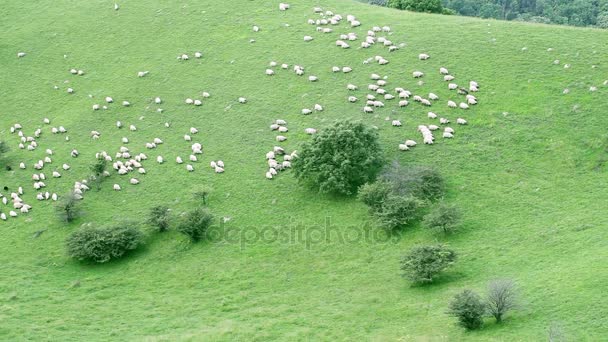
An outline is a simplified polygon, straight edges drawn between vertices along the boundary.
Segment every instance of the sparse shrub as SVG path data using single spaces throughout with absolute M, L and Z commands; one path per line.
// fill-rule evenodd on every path
M 375 179 L 384 162 L 382 150 L 378 140 L 378 133 L 373 129 L 361 123 L 356 123 L 348 121 L 343 121 L 334 124 L 313 137 L 312 142 L 304 144 L 297 158 L 292 163 L 295 175 L 297 179 L 322 193 L 332 193 L 342 195 L 351 195 L 357 191 L 358 187 Z
M 383 204 L 392 191 L 392 187 L 390 183 L 380 180 L 372 183 L 367 183 L 360 187 L 358 194 L 358 199 L 368 206 L 373 213 L 377 212 L 381 209 Z
M 429 229 L 441 231 L 447 234 L 457 230 L 460 225 L 462 216 L 460 211 L 458 207 L 442 203 L 437 206 L 431 210 L 431 212 L 424 217 L 423 222 L 423 226 Z
M 381 6 L 387 6 L 389 1 L 390 0 L 368 0 L 368 3 L 372 5 Z
M 483 317 L 485 313 L 485 307 L 479 295 L 474 292 L 474 291 L 466 289 L 455 296 L 449 305 L 449 309 L 448 313 L 454 316 L 458 319 L 458 324 L 468 330 L 472 330 L 480 328 L 483 324 Z
M 159 232 L 163 232 L 169 229 L 169 225 L 171 220 L 171 212 L 169 208 L 161 205 L 162 206 L 156 206 L 150 209 L 148 220 L 147 222 L 151 225 L 155 227 Z
M 445 183 L 440 173 L 432 168 L 423 166 L 402 166 L 398 163 L 394 162 L 380 174 L 379 179 L 390 182 L 393 186 L 393 191 L 397 194 L 404 196 L 413 196 L 425 201 L 435 201 L 442 197 L 445 193 Z
M 422 206 L 422 202 L 416 198 L 411 196 L 407 196 L 389 195 L 382 204 L 379 210 L 375 211 L 375 214 L 381 226 L 387 230 L 392 231 L 407 225 L 419 217 L 419 210 Z
M 79 260 L 87 260 L 102 263 L 121 257 L 130 250 L 134 250 L 143 242 L 144 236 L 142 232 L 132 223 L 124 223 L 119 225 L 99 228 L 93 227 L 85 227 L 74 232 L 67 238 L 66 243 L 69 256 Z
M 58 215 L 59 215 L 60 219 L 68 223 L 72 222 L 74 220 L 79 217 L 82 213 L 80 209 L 79 200 L 76 195 L 73 191 L 62 197 L 58 203 L 55 208 Z
M 197 200 L 201 201 L 204 206 L 208 205 L 209 197 L 213 189 L 211 187 L 207 186 L 203 186 L 201 187 L 196 189 L 193 193 L 193 197 Z
M 4 141 L 0 141 L 0 157 L 5 153 L 9 151 L 10 150 L 8 146 Z
M 515 283 L 513 280 L 506 279 L 497 280 L 491 281 L 488 286 L 488 292 L 486 302 L 488 313 L 492 315 L 496 320 L 497 323 L 502 322 L 505 314 L 509 311 L 517 307 L 517 293 Z
M 421 283 L 428 283 L 432 282 L 434 277 L 442 271 L 453 264 L 456 260 L 457 256 L 454 251 L 442 245 L 428 245 L 422 246 L 414 247 L 408 254 L 404 256 L 401 262 L 401 268 L 404 276 L 414 282 Z
M 91 165 L 90 168 L 93 174 L 91 178 L 91 180 L 95 185 L 98 191 L 101 189 L 101 185 L 103 181 L 106 177 L 105 172 L 107 168 L 107 161 L 104 157 L 100 156 L 99 156 L 94 164 Z
M 200 241 L 205 235 L 208 229 L 211 225 L 213 220 L 213 215 L 205 208 L 200 207 L 194 209 L 190 211 L 185 214 L 177 228 L 178 231 L 187 236 L 194 242 Z

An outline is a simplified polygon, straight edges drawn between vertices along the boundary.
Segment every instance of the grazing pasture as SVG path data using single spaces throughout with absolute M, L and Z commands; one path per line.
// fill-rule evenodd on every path
M 7 2 L 0 9 L 0 70 L 2 77 L 0 104 L 0 139 L 11 149 L 0 157 L 0 193 L 7 197 L 24 189 L 20 199 L 33 208 L 11 218 L 15 198 L 0 206 L 7 219 L 0 221 L 0 340 L 296 340 L 544 340 L 551 326 L 557 326 L 569 340 L 597 340 L 605 336 L 607 235 L 608 139 L 605 117 L 608 101 L 608 35 L 606 31 L 411 13 L 346 1 L 323 0 L 321 17 L 314 2 L 295 0 L 283 5 L 273 1 L 146 1 L 117 3 L 102 1 Z M 363 204 L 354 198 L 320 195 L 296 183 L 288 164 L 300 145 L 334 122 L 349 119 L 376 126 L 389 161 L 435 167 L 447 179 L 447 200 L 462 207 L 462 225 L 457 234 L 442 237 L 417 224 L 390 236 L 378 227 Z M 217 218 L 207 240 L 194 245 L 174 230 L 148 236 L 145 246 L 117 261 L 100 264 L 73 261 L 66 255 L 65 238 L 81 226 L 96 226 L 121 220 L 145 220 L 150 208 L 163 204 L 178 216 L 196 204 L 191 192 L 198 186 L 212 187 L 208 206 Z M 489 281 L 499 278 L 516 279 L 524 304 L 499 324 L 488 323 L 480 331 L 464 332 L 446 312 L 450 299 L 464 288 L 483 290 Z M 459 252 L 459 261 L 429 286 L 412 286 L 399 275 L 399 259 L 410 247 L 439 242 Z M 82 216 L 67 225 L 56 217 L 54 202 L 76 187 L 82 191 Z M 98 154 L 112 159 L 101 190 L 81 188 Z M 315 22 L 341 15 L 336 25 Z M 44 187 L 31 178 L 44 172 Z M 370 29 L 378 39 L 370 43 Z M 33 168 L 42 159 L 41 171 Z

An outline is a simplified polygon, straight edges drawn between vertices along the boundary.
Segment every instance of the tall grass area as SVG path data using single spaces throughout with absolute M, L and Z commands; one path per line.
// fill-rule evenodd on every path
M 568 340 L 599 340 L 605 337 L 608 300 L 604 294 L 608 253 L 607 178 L 608 136 L 606 130 L 608 48 L 606 31 L 410 13 L 348 1 L 323 0 L 323 8 L 344 15 L 355 14 L 363 26 L 352 29 L 342 24 L 331 34 L 319 34 L 306 20 L 314 17 L 311 1 L 292 0 L 289 11 L 280 12 L 276 1 L 126 1 L 117 12 L 108 1 L 40 1 L 30 2 L 9 1 L 0 8 L 0 70 L 2 77 L 0 104 L 0 137 L 13 148 L 0 163 L 13 165 L 15 172 L 0 171 L 0 187 L 24 186 L 28 202 L 35 202 L 32 213 L 0 223 L 0 340 L 92 341 L 97 340 L 161 341 L 204 340 L 291 340 L 546 341 L 550 325 L 559 324 Z M 386 240 L 360 201 L 319 195 L 297 184 L 289 170 L 270 182 L 263 177 L 267 167 L 264 156 L 276 143 L 268 126 L 277 118 L 288 120 L 290 132 L 283 146 L 292 150 L 311 138 L 303 133 L 305 127 L 323 128 L 336 120 L 353 119 L 377 126 L 388 157 L 406 165 L 435 166 L 447 180 L 449 201 L 463 208 L 463 229 L 445 238 L 415 225 Z M 99 225 L 124 219 L 144 221 L 151 206 L 168 205 L 178 215 L 196 204 L 190 192 L 195 185 L 213 186 L 209 208 L 217 216 L 231 219 L 212 228 L 219 234 L 205 243 L 193 244 L 175 231 L 150 236 L 145 247 L 118 261 L 97 265 L 73 261 L 66 256 L 65 238 L 83 224 Z M 99 191 L 88 192 L 82 203 L 84 216 L 68 226 L 57 219 L 51 202 L 36 202 L 31 184 L 32 165 L 50 147 L 56 152 L 54 166 L 69 162 L 73 169 L 48 182 L 49 191 L 64 194 L 88 174 L 96 152 L 118 150 L 123 136 L 129 136 L 131 150 L 148 153 L 147 172 L 137 187 L 114 173 Z M 429 109 L 468 119 L 469 125 L 458 128 L 454 139 L 438 139 L 437 144 L 399 153 L 396 145 L 408 138 L 420 139 L 416 126 L 427 123 L 427 109 L 415 104 L 399 110 L 394 103 L 369 115 L 361 111 L 362 104 L 347 103 L 347 82 L 366 88 L 371 72 L 389 76 L 387 89 L 402 86 L 419 93 L 436 92 L 442 101 Z M 525 304 L 499 325 L 489 322 L 480 331 L 464 332 L 446 312 L 451 297 L 466 287 L 483 292 L 488 280 L 510 277 L 518 282 Z M 459 253 L 459 261 L 429 286 L 413 286 L 399 275 L 399 260 L 413 245 L 444 242 Z M 443 104 L 451 97 L 437 70 L 443 65 L 463 83 L 474 78 L 481 86 L 478 105 L 468 111 L 450 110 Z M 334 45 L 338 33 L 357 32 L 361 38 L 374 25 L 389 25 L 394 32 L 390 39 L 408 46 L 390 54 L 385 48 L 357 49 L 360 39 L 346 51 Z M 45 117 L 67 128 L 70 142 L 45 130 L 36 151 L 19 150 L 17 138 L 8 129 L 18 121 L 31 135 Z M 205 151 L 193 174 L 173 162 L 176 155 L 188 156 L 191 146 L 181 138 L 193 126 L 201 130 L 197 137 Z M 304 65 L 307 75 L 318 75 L 319 81 L 313 83 L 284 70 L 269 78 L 263 74 L 270 61 Z M 184 100 L 205 90 L 213 95 L 200 107 L 186 106 Z M 387 57 L 389 65 L 362 65 L 362 61 L 377 54 Z M 226 163 L 226 173 L 217 176 L 207 165 L 218 158 Z M 90 109 L 109 95 L 117 102 L 104 112 Z M 324 104 L 325 111 L 304 117 L 299 111 L 316 103 Z M 202 50 L 203 58 L 179 62 L 176 55 Z M 166 142 L 151 153 L 143 146 L 157 136 Z M 424 86 L 417 86 L 410 74 L 416 69 L 426 73 Z M 116 120 L 139 127 L 135 133 L 115 129 Z M 353 67 L 351 74 L 331 73 L 332 65 Z M 394 129 L 385 118 L 400 119 L 404 126 Z M 83 77 L 69 75 L 70 67 L 86 70 Z M 163 98 L 163 113 L 156 112 L 155 96 Z M 285 233 L 303 231 L 301 238 L 285 238 Z M 158 166 L 154 156 L 163 155 L 169 162 Z M 72 147 L 81 151 L 77 160 L 68 156 Z M 102 132 L 99 141 L 90 139 L 92 129 Z M 422 51 L 432 56 L 427 62 L 416 59 Z M 21 160 L 29 164 L 26 171 L 17 170 Z M 121 183 L 123 191 L 112 191 L 112 183 Z M 236 102 L 241 95 L 249 100 L 244 106 Z M 143 69 L 151 73 L 142 79 L 136 76 Z M 71 96 L 64 91 L 69 85 L 77 91 Z M 131 107 L 119 106 L 121 100 L 131 101 Z M 25 58 L 15 58 L 18 51 L 28 52 Z M 306 44 L 303 35 L 316 37 Z

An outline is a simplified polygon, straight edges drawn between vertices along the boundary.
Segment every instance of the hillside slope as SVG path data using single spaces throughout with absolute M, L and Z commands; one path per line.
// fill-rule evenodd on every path
M 352 29 L 342 23 L 329 34 L 318 33 L 306 20 L 315 17 L 312 1 L 292 1 L 290 10 L 280 13 L 277 2 L 236 0 L 229 3 L 214 1 L 142 1 L 122 4 L 118 12 L 106 1 L 7 3 L 1 9 L 0 70 L 3 82 L 0 104 L 0 138 L 12 147 L 5 160 L 16 170 L 0 172 L 0 187 L 26 188 L 25 198 L 35 206 L 31 213 L 0 223 L 0 306 L 0 340 L 231 340 L 235 339 L 442 340 L 546 340 L 548 326 L 556 322 L 570 340 L 599 340 L 608 328 L 603 318 L 608 302 L 603 294 L 608 246 L 606 204 L 608 141 L 604 116 L 607 105 L 608 32 L 603 31 L 408 13 L 347 1 L 323 0 L 323 9 L 357 16 L 363 25 Z M 283 145 L 290 151 L 311 138 L 302 131 L 309 126 L 321 129 L 333 121 L 349 118 L 377 126 L 388 155 L 404 164 L 432 165 L 443 172 L 449 184 L 449 199 L 464 208 L 465 228 L 453 236 L 441 238 L 414 225 L 393 239 L 384 240 L 363 205 L 352 199 L 319 196 L 298 185 L 288 171 L 266 181 L 264 154 L 277 143 L 268 126 L 278 117 L 289 121 L 288 139 Z M 75 262 L 65 256 L 64 237 L 84 223 L 98 225 L 122 219 L 144 219 L 148 209 L 158 203 L 171 205 L 178 213 L 194 205 L 189 191 L 200 183 L 214 187 L 210 208 L 218 216 L 231 218 L 211 242 L 192 245 L 175 232 L 151 236 L 145 248 L 119 261 L 97 266 Z M 123 136 L 129 136 L 129 148 L 151 156 L 139 186 L 128 186 L 128 179 L 113 175 L 101 191 L 87 193 L 83 202 L 85 217 L 68 227 L 57 220 L 51 202 L 37 202 L 31 184 L 32 165 L 51 147 L 55 152 L 54 166 L 69 162 L 73 169 L 48 182 L 49 191 L 65 194 L 77 180 L 87 177 L 95 152 L 118 150 Z M 487 281 L 501 276 L 518 281 L 525 304 L 500 326 L 489 322 L 480 332 L 464 333 L 445 312 L 449 299 L 464 286 L 483 291 Z M 437 240 L 448 243 L 461 254 L 459 262 L 433 286 L 412 287 L 399 274 L 398 258 L 413 245 Z M 416 93 L 436 92 L 442 99 L 429 110 L 415 103 L 398 110 L 395 101 L 369 115 L 360 111 L 371 72 L 389 76 L 387 90 L 403 85 Z M 442 112 L 453 121 L 463 115 L 470 124 L 457 128 L 456 137 L 400 153 L 396 145 L 408 138 L 420 139 L 416 126 L 428 122 L 427 110 Z M 460 81 L 476 80 L 481 86 L 478 105 L 467 111 L 446 108 L 445 101 L 453 96 L 437 71 L 443 65 Z M 392 54 L 380 46 L 359 50 L 360 38 L 347 50 L 334 46 L 339 33 L 357 32 L 361 38 L 375 24 L 392 28 L 391 40 L 407 45 Z M 191 147 L 181 137 L 196 126 L 205 151 L 193 174 L 173 162 L 177 155 L 187 156 Z M 30 136 L 38 126 L 44 129 L 40 148 L 32 152 L 17 149 L 18 139 L 8 128 L 19 122 Z M 304 78 L 278 68 L 275 77 L 264 76 L 269 61 L 305 66 Z M 212 95 L 201 107 L 188 106 L 183 101 L 206 90 Z M 68 129 L 69 142 L 42 123 L 44 117 Z M 358 84 L 360 103 L 347 103 L 347 83 Z M 207 165 L 218 158 L 226 162 L 226 173 L 217 176 Z M 107 95 L 116 99 L 107 111 L 90 109 Z M 176 55 L 201 50 L 204 58 L 178 62 Z M 388 58 L 389 65 L 361 64 L 376 54 Z M 326 109 L 305 117 L 300 111 L 319 102 Z M 143 145 L 158 136 L 165 142 L 152 152 Z M 137 125 L 137 132 L 116 129 L 115 121 Z M 331 73 L 333 65 L 353 67 L 352 74 Z M 423 70 L 425 85 L 418 86 L 410 73 Z M 405 126 L 394 129 L 385 118 L 400 119 Z M 286 232 L 305 231 L 302 238 L 285 239 Z M 84 69 L 85 76 L 70 75 L 69 68 Z M 153 160 L 162 154 L 169 162 L 158 166 Z M 81 151 L 77 160 L 68 156 L 73 147 Z M 151 99 L 162 97 L 162 114 Z M 102 132 L 99 140 L 90 139 L 92 129 Z M 428 61 L 417 60 L 419 52 L 432 55 Z M 124 186 L 121 192 L 111 191 L 113 182 Z M 28 170 L 17 170 L 20 161 L 28 162 Z M 137 71 L 149 70 L 147 77 L 137 78 Z M 318 75 L 319 82 L 308 82 L 308 75 Z M 248 98 L 248 104 L 236 103 L 240 96 Z M 119 106 L 122 99 L 131 102 L 131 107 Z M 305 34 L 315 39 L 304 43 Z

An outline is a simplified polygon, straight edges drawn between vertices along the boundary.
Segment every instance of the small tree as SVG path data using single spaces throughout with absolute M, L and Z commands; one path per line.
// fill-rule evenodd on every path
M 415 197 L 407 196 L 389 195 L 381 205 L 380 209 L 375 212 L 375 214 L 381 226 L 387 230 L 392 231 L 407 225 L 419 217 L 419 211 L 422 206 L 422 202 Z
M 177 228 L 178 231 L 187 236 L 194 242 L 200 241 L 204 236 L 208 229 L 211 225 L 213 220 L 213 215 L 206 209 L 200 207 L 192 210 L 186 213 L 181 222 Z
M 432 168 L 424 166 L 403 166 L 394 161 L 391 165 L 383 170 L 379 178 L 392 184 L 394 193 L 404 196 L 413 196 L 425 201 L 433 202 L 441 198 L 445 193 L 445 183 L 440 173 Z
M 90 168 L 93 173 L 91 180 L 95 183 L 97 190 L 101 190 L 101 185 L 106 176 L 105 177 L 105 173 L 107 168 L 107 161 L 103 156 L 99 156 L 94 164 L 91 165 Z
M 79 200 L 77 195 L 72 191 L 71 191 L 61 199 L 58 203 L 55 208 L 57 213 L 62 220 L 68 223 L 70 223 L 81 215 L 81 211 L 79 207 Z
M 208 205 L 209 197 L 213 189 L 211 187 L 207 186 L 202 186 L 194 191 L 193 193 L 193 197 L 197 200 L 201 201 L 204 206 Z
M 356 123 L 349 121 L 343 121 L 334 124 L 313 137 L 312 142 L 303 145 L 297 158 L 292 163 L 295 177 L 301 182 L 305 183 L 322 193 L 332 193 L 342 195 L 352 195 L 362 185 L 375 179 L 384 162 L 382 150 L 379 142 L 378 133 L 373 129 L 361 123 Z
M 151 225 L 158 229 L 159 233 L 168 230 L 171 219 L 171 212 L 169 208 L 161 205 L 162 206 L 156 206 L 150 209 L 148 221 L 147 222 Z
M 99 228 L 93 227 L 85 227 L 74 232 L 67 238 L 66 243 L 68 254 L 71 257 L 80 260 L 90 260 L 95 262 L 102 263 L 121 257 L 130 250 L 134 250 L 143 242 L 144 236 L 142 232 L 132 223 L 125 223 L 115 226 Z
M 8 146 L 4 141 L 0 141 L 0 157 L 5 153 L 9 151 L 10 150 Z
M 462 216 L 460 210 L 455 206 L 447 205 L 442 203 L 435 208 L 428 214 L 424 217 L 423 222 L 423 226 L 429 229 L 442 231 L 447 234 L 452 232 L 456 230 L 460 225 Z
M 418 12 L 438 13 L 442 13 L 443 8 L 441 0 L 389 0 L 388 6 L 399 9 Z
M 449 305 L 449 309 L 448 313 L 454 316 L 458 319 L 458 324 L 468 330 L 472 330 L 480 328 L 483 324 L 483 318 L 485 311 L 485 307 L 479 295 L 474 292 L 474 291 L 466 289 L 455 296 Z
M 432 282 L 434 277 L 442 271 L 453 264 L 456 260 L 457 256 L 454 251 L 442 245 L 429 245 L 414 247 L 408 254 L 404 256 L 401 262 L 401 268 L 404 276 L 414 282 L 423 283 L 428 283 Z
M 391 193 L 392 192 L 392 188 L 391 184 L 385 181 L 380 180 L 372 183 L 367 183 L 360 187 L 358 193 L 358 199 L 368 206 L 373 213 L 377 212 L 381 210 L 383 204 Z
M 517 292 L 515 282 L 508 279 L 492 280 L 488 286 L 488 293 L 486 301 L 487 311 L 495 318 L 497 323 L 501 323 L 506 313 L 511 310 L 517 307 Z

